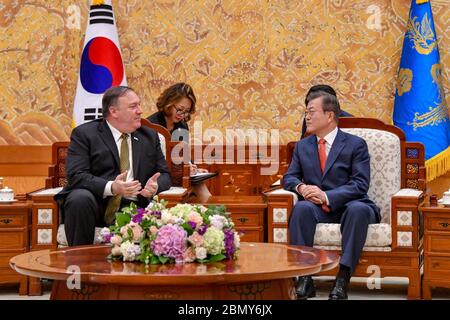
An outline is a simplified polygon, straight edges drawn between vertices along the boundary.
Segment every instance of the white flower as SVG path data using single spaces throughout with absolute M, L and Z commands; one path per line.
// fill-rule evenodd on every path
M 136 257 L 141 253 L 140 246 L 138 245 L 133 244 L 129 241 L 123 242 L 120 248 L 123 256 L 123 261 L 135 261 Z
M 238 233 L 239 232 L 234 232 L 234 244 L 236 248 L 240 248 L 240 237 Z
M 187 220 L 189 213 L 194 210 L 194 206 L 190 204 L 177 204 L 176 206 L 169 209 L 169 212 L 173 215 L 177 217 L 182 218 L 185 220 Z
M 165 210 L 161 211 L 161 221 L 163 225 L 167 224 L 172 223 L 172 215 L 168 210 Z
M 200 259 L 205 259 L 207 256 L 207 252 L 206 248 L 202 247 L 197 247 L 196 249 L 195 247 L 195 252 L 196 258 L 202 260 Z
M 127 251 L 129 247 L 133 245 L 133 243 L 132 243 L 128 240 L 124 242 L 120 245 L 120 247 L 122 256 L 125 256 Z
M 99 234 L 98 239 L 101 242 L 106 242 L 106 240 L 111 233 L 110 232 L 109 228 L 105 227 L 101 229 Z
M 214 215 L 210 217 L 210 222 L 211 226 L 215 227 L 216 229 L 221 230 L 226 226 L 228 225 L 227 219 L 223 216 L 219 215 Z

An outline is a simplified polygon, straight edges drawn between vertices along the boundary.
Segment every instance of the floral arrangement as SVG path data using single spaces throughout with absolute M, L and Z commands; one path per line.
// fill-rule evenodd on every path
M 220 261 L 226 259 L 237 259 L 240 243 L 240 237 L 234 228 L 234 224 L 224 206 L 211 206 L 207 208 L 201 205 L 185 204 L 179 204 L 171 208 L 166 208 L 167 201 L 155 199 L 145 209 L 139 208 L 133 203 L 116 214 L 116 221 L 114 225 L 102 229 L 100 235 L 100 241 L 113 244 L 109 258 L 127 261 L 138 261 L 148 264 L 183 263 L 198 262 L 202 263 Z

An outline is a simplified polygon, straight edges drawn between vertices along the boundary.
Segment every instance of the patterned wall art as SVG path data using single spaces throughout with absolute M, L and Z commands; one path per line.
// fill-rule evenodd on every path
M 410 0 L 204 0 L 157 0 L 153 1 L 117 0 L 113 2 L 128 83 L 139 93 L 143 102 L 144 117 L 154 112 L 156 99 L 164 88 L 178 81 L 188 82 L 194 87 L 198 100 L 198 110 L 192 120 L 202 122 L 202 128 L 233 129 L 279 129 L 281 144 L 299 138 L 304 111 L 304 96 L 310 85 L 326 82 L 336 88 L 343 108 L 356 116 L 373 117 L 391 123 L 396 74 L 399 63 Z M 90 1 L 0 0 L 0 145 L 47 145 L 57 141 L 68 140 L 71 132 L 71 120 L 78 70 Z M 450 85 L 447 69 L 450 64 L 450 0 L 433 0 L 432 4 L 443 69 L 444 87 L 448 98 Z

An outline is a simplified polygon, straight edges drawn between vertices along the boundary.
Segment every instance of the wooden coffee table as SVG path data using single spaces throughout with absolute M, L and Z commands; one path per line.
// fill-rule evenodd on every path
M 19 255 L 11 259 L 10 264 L 18 272 L 26 275 L 56 280 L 53 285 L 51 299 L 180 299 L 184 300 L 199 299 L 295 299 L 295 284 L 293 280 L 295 276 L 309 275 L 332 269 L 338 264 L 339 258 L 337 254 L 314 248 L 267 243 L 241 243 L 240 257 L 236 260 L 204 264 L 195 263 L 185 264 L 147 265 L 138 263 L 115 261 L 113 262 L 106 260 L 111 248 L 107 246 L 89 246 L 73 247 L 63 250 L 45 250 L 31 252 Z M 80 267 L 80 287 L 69 290 L 67 284 L 74 285 L 76 276 L 69 271 L 71 266 Z

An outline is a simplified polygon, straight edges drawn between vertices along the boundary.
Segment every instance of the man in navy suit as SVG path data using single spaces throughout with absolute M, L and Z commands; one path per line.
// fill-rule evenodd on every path
M 169 189 L 171 182 L 170 174 L 162 151 L 157 133 L 152 129 L 141 126 L 141 119 L 142 111 L 139 97 L 131 88 L 123 86 L 109 88 L 104 94 L 102 101 L 103 118 L 80 125 L 72 131 L 66 162 L 66 174 L 69 184 L 54 198 L 63 201 L 65 231 L 69 245 L 79 245 L 92 244 L 94 240 L 94 231 L 96 226 L 103 226 L 112 224 L 115 219 L 115 212 L 134 201 L 139 207 L 146 207 L 151 199 L 156 193 Z
M 347 299 L 347 285 L 358 262 L 360 254 L 365 243 L 369 224 L 378 223 L 380 219 L 379 208 L 368 198 L 367 193 L 370 182 L 370 160 L 366 142 L 361 138 L 341 131 L 338 127 L 338 117 L 340 113 L 340 107 L 337 98 L 333 95 L 323 91 L 318 91 L 310 94 L 306 110 L 306 120 L 308 137 L 297 142 L 289 168 L 283 179 L 283 185 L 285 189 L 295 192 L 299 195 L 299 199 L 292 211 L 289 227 L 291 243 L 295 245 L 313 246 L 314 237 L 317 223 L 341 223 L 342 251 L 339 271 L 329 296 L 331 300 Z M 297 283 L 297 297 L 302 300 L 315 295 L 315 288 L 311 277 L 300 277 Z

